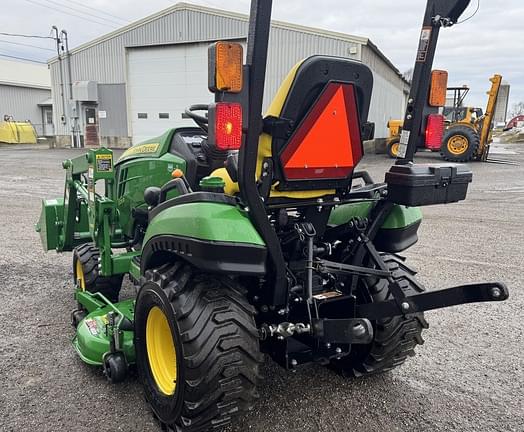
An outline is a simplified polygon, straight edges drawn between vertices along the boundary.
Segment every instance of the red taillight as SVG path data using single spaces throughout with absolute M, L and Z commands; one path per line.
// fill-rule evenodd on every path
M 216 148 L 223 151 L 232 150 L 237 150 L 241 147 L 242 135 L 242 106 L 238 103 L 233 103 L 219 102 L 210 106 L 208 114 L 209 119 L 209 140 L 214 143 Z
M 431 114 L 427 116 L 427 121 L 425 135 L 425 147 L 432 150 L 439 150 L 441 146 L 444 130 L 444 116 L 440 114 Z

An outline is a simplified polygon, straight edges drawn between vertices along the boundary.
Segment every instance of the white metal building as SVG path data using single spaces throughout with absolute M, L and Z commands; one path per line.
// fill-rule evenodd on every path
M 64 82 L 60 83 L 59 62 L 56 58 L 50 60 L 57 141 L 64 144 L 69 143 L 70 117 L 76 113 L 81 134 L 85 134 L 96 125 L 96 132 L 103 143 L 110 146 L 124 146 L 155 136 L 176 125 L 190 125 L 191 121 L 181 117 L 184 108 L 191 104 L 212 102 L 213 96 L 207 89 L 207 48 L 210 42 L 218 40 L 235 40 L 245 42 L 248 26 L 246 15 L 184 3 L 180 3 L 71 50 L 71 63 L 73 86 L 82 87 L 96 85 L 96 90 L 88 97 L 65 103 L 67 114 L 62 123 L 62 88 L 64 99 L 68 99 L 66 63 L 62 61 Z M 388 119 L 402 117 L 410 87 L 394 66 L 369 39 L 281 22 L 273 21 L 271 32 L 265 95 L 266 107 L 286 74 L 297 61 L 314 54 L 334 55 L 360 60 L 372 69 L 375 81 L 370 117 L 376 124 L 376 137 L 386 137 Z M 73 103 L 75 110 L 69 109 Z
M 38 135 L 54 136 L 53 122 L 50 73 L 47 66 L 33 63 L 7 60 L 0 60 L 0 122 L 6 117 L 11 118 L 16 121 L 30 121 L 35 128 Z

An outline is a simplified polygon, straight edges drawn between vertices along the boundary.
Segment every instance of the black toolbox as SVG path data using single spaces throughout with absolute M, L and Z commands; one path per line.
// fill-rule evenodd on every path
M 472 173 L 468 166 L 461 164 L 446 163 L 440 164 L 418 164 L 408 163 L 408 164 L 392 166 L 385 176 L 385 181 L 388 186 L 388 200 L 398 204 L 409 206 L 419 206 L 457 202 L 465 199 L 469 183 L 472 181 Z

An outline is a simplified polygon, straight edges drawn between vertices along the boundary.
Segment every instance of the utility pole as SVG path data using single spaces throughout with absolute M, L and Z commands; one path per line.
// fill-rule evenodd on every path
M 75 103 L 73 103 L 73 83 L 72 78 L 71 59 L 68 42 L 68 35 L 66 30 L 62 29 L 60 33 L 61 38 L 63 42 L 62 46 L 62 50 L 64 50 L 64 41 L 65 43 L 65 50 L 68 73 L 69 89 L 69 99 L 70 115 L 69 122 L 70 120 L 71 133 L 72 147 L 77 148 L 81 147 L 79 132 L 78 127 L 78 105 Z
M 63 125 L 67 125 L 66 114 L 66 107 L 64 89 L 64 82 L 62 66 L 62 61 L 60 49 L 61 47 L 61 41 L 59 35 L 58 29 L 56 26 L 52 26 L 52 30 L 55 34 L 54 38 L 56 42 L 57 53 L 59 65 L 59 69 L 60 83 L 61 92 L 62 112 L 62 116 L 60 117 L 60 121 Z

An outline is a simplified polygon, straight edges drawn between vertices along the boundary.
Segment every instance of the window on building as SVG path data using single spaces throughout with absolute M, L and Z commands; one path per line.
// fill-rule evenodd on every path
M 169 119 L 169 113 L 159 113 L 159 119 Z
M 140 113 L 139 111 L 138 115 L 138 119 L 146 119 L 148 118 L 148 114 L 146 113 Z

